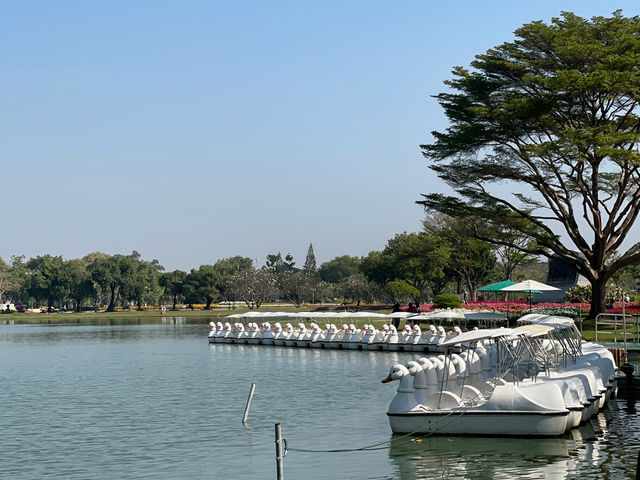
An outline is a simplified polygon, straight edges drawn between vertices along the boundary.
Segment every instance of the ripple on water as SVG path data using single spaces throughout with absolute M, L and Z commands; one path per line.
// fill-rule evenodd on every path
M 280 421 L 290 447 L 302 449 L 348 449 L 386 442 L 382 450 L 334 453 L 307 453 L 291 451 L 285 459 L 286 478 L 324 479 L 529 478 L 632 478 L 640 445 L 635 402 L 619 401 L 620 410 L 606 410 L 571 436 L 551 439 L 514 439 L 443 437 L 411 438 L 392 437 L 384 412 L 395 392 L 395 385 L 380 385 L 391 364 L 413 358 L 409 354 L 207 344 L 205 325 L 138 325 L 134 326 L 80 326 L 64 327 L 0 326 L 0 378 L 2 382 L 0 420 L 3 442 L 0 452 L 0 478 L 129 479 L 192 479 L 215 478 L 260 479 L 275 477 L 274 423 Z M 251 382 L 257 384 L 247 427 L 240 423 Z

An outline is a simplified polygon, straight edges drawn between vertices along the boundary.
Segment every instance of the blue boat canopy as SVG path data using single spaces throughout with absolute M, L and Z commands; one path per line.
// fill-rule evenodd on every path
M 501 290 L 503 288 L 510 286 L 515 285 L 517 282 L 509 280 L 506 280 L 501 282 L 495 283 L 478 288 L 477 291 L 488 292 L 497 292 Z

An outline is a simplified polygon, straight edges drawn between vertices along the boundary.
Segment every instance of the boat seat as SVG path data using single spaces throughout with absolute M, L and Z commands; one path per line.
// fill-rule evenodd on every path
M 435 393 L 429 396 L 424 403 L 424 407 L 436 410 L 440 410 L 456 408 L 462 405 L 462 399 L 456 394 L 450 391 L 444 390 L 445 391 Z
M 469 385 L 463 385 L 460 397 L 464 405 L 470 406 L 477 405 L 484 402 L 485 398 L 481 391 L 477 388 L 473 386 Z

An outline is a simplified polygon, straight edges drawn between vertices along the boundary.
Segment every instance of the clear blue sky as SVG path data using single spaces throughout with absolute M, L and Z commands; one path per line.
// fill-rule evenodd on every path
M 445 115 L 430 96 L 440 92 L 454 65 L 468 65 L 474 55 L 514 37 L 512 32 L 524 23 L 572 11 L 582 16 L 607 15 L 619 7 L 626 16 L 639 14 L 638 2 L 556 1 L 325 1 L 76 1 L 0 0 L 0 163 L 2 210 L 0 256 L 53 254 L 75 259 L 96 250 L 112 254 L 138 250 L 145 260 L 157 259 L 168 269 L 188 269 L 234 255 L 249 256 L 262 264 L 268 252 L 292 253 L 300 266 L 311 241 L 319 263 L 344 254 L 359 256 L 381 249 L 395 233 L 420 230 L 423 211 L 413 203 L 424 193 L 448 190 L 428 169 L 418 146 L 431 140 L 429 132 L 446 128 Z

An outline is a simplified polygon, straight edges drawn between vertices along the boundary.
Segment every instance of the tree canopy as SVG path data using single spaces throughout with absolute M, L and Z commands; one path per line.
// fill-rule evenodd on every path
M 446 82 L 449 91 L 436 95 L 450 123 L 446 132 L 433 132 L 434 142 L 420 147 L 433 169 L 458 195 L 427 194 L 421 202 L 426 208 L 464 219 L 474 226 L 477 236 L 498 244 L 509 245 L 525 253 L 561 256 L 592 283 L 591 316 L 603 311 L 606 281 L 620 268 L 640 261 L 640 241 L 622 250 L 640 211 L 640 68 L 640 16 L 625 17 L 618 11 L 611 16 L 587 19 L 565 12 L 547 24 L 541 21 L 529 23 L 516 30 L 515 39 L 477 55 L 470 68 L 454 67 L 452 80 Z M 516 243 L 504 233 L 505 229 L 528 236 L 533 241 Z M 622 252 L 611 262 L 615 251 Z
M 427 217 L 423 223 L 426 232 L 432 237 L 438 239 L 440 243 L 448 245 L 447 256 L 440 256 L 441 260 L 444 264 L 442 267 L 444 274 L 441 278 L 445 284 L 440 284 L 440 290 L 434 291 L 434 295 L 441 294 L 447 282 L 453 280 L 458 284 L 457 293 L 461 294 L 464 288 L 468 290 L 471 299 L 475 301 L 475 292 L 483 283 L 494 280 L 496 257 L 492 250 L 491 245 L 473 236 L 473 231 L 469 230 L 467 223 L 454 218 L 441 215 Z
M 339 256 L 322 264 L 318 271 L 320 277 L 323 281 L 331 283 L 337 283 L 347 278 L 360 272 L 361 259 L 357 257 L 346 255 L 342 256 Z
M 403 281 L 416 289 L 419 293 L 415 299 L 417 303 L 421 297 L 426 297 L 428 288 L 438 293 L 440 282 L 444 277 L 444 270 L 449 254 L 449 248 L 436 236 L 421 232 L 419 233 L 402 233 L 389 240 L 383 252 L 370 252 L 368 256 L 363 259 L 361 269 L 369 279 L 383 285 L 390 281 Z

